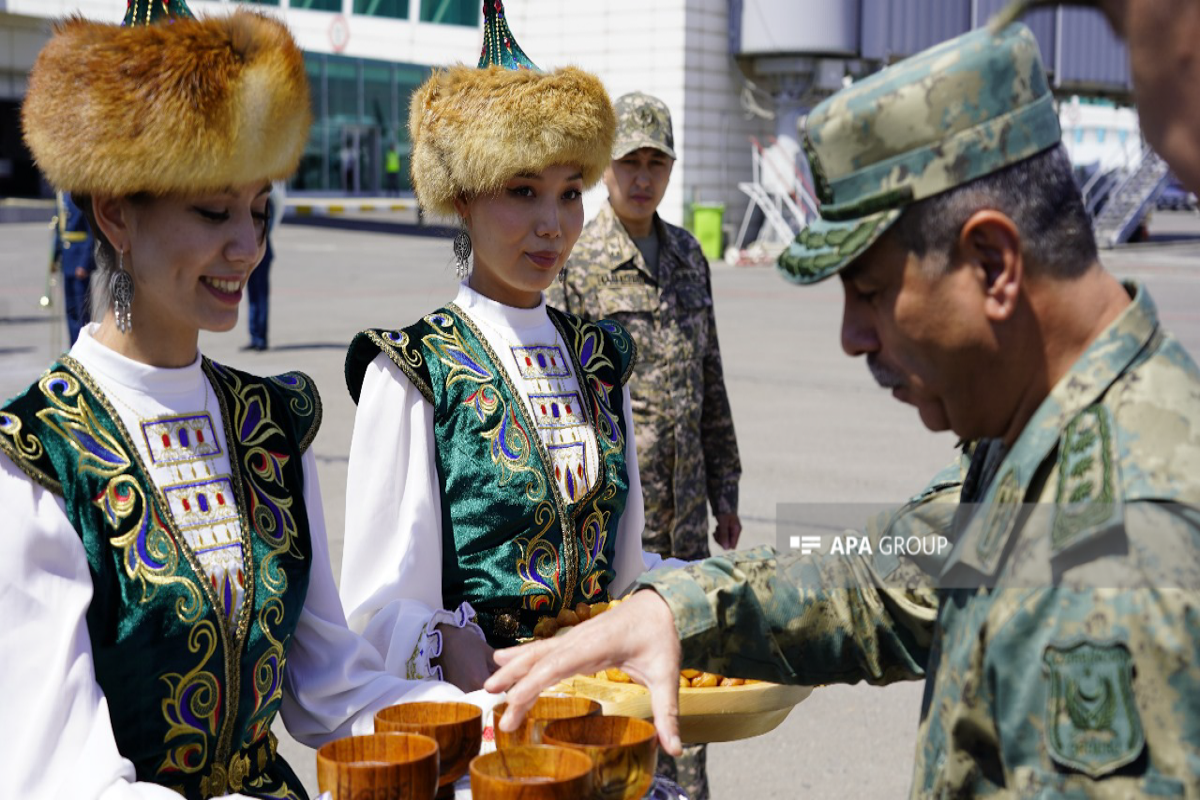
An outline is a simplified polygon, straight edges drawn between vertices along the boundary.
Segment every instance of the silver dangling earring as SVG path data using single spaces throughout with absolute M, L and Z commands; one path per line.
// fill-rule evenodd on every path
M 460 281 L 467 278 L 469 270 L 469 259 L 472 253 L 472 244 L 470 236 L 464 225 L 456 235 L 453 241 L 453 250 L 456 262 L 456 272 L 457 276 Z
M 117 329 L 124 335 L 132 329 L 131 307 L 135 289 L 132 277 L 124 270 L 123 261 L 123 251 L 118 252 L 118 268 L 111 278 L 109 287 Z
M 565 263 L 558 276 L 558 280 L 562 288 L 565 290 L 566 284 L 567 267 Z

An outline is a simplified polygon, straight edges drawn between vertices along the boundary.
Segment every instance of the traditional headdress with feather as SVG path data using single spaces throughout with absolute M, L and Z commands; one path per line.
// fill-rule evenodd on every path
M 412 180 L 419 201 L 426 210 L 448 216 L 454 213 L 453 199 L 498 191 L 514 175 L 539 172 L 551 165 L 579 165 L 585 186 L 595 185 L 610 162 L 616 121 L 611 102 L 599 78 L 578 68 L 568 67 L 549 72 L 541 72 L 520 48 L 508 26 L 501 0 L 484 0 L 484 47 L 477 67 L 458 65 L 436 71 L 414 94 L 410 109 L 409 124 L 412 146 Z

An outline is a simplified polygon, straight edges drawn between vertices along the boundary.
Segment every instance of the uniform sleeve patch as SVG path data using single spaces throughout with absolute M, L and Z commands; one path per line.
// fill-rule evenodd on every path
M 1049 683 L 1045 727 L 1047 749 L 1052 759 L 1061 766 L 1082 772 L 1094 778 L 1100 777 L 1134 761 L 1145 746 L 1144 732 L 1134 698 L 1132 682 L 1133 672 L 1132 656 L 1124 644 L 1085 640 L 1066 646 L 1048 645 L 1043 654 L 1043 673 Z

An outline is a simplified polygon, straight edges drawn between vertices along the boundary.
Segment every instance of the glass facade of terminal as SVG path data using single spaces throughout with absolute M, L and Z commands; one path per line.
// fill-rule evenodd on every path
M 429 74 L 429 67 L 329 54 L 305 53 L 305 64 L 310 84 L 314 123 L 299 170 L 291 182 L 291 188 L 303 191 L 373 194 L 410 189 L 407 114 L 410 95 Z M 424 24 L 479 26 L 481 11 L 481 0 L 235 0 L 241 3 L 408 20 Z M 399 172 L 388 172 L 389 160 L 394 167 L 399 161 Z M 389 151 L 393 146 L 397 152 L 389 159 Z
M 410 189 L 407 114 L 410 95 L 430 73 L 428 67 L 333 55 L 305 53 L 305 63 L 310 85 L 314 124 L 300 167 L 291 184 L 294 190 L 378 194 L 395 188 Z M 399 157 L 399 171 L 390 187 L 386 169 L 388 149 L 393 145 Z
M 349 12 L 358 15 L 383 17 L 406 20 L 410 18 L 411 8 L 410 0 L 351 0 L 348 4 L 343 0 L 288 0 L 287 8 L 342 13 L 345 5 L 350 5 Z M 419 21 L 437 24 L 459 25 L 473 27 L 480 23 L 481 0 L 419 0 Z M 281 0 L 236 0 L 243 3 L 278 7 L 284 4 Z
M 291 0 L 288 4 L 289 8 L 335 12 L 340 13 L 343 9 L 343 0 Z M 247 4 L 273 6 L 278 7 L 282 5 L 281 0 L 235 0 Z
M 409 19 L 409 0 L 353 0 L 353 13 L 361 15 L 376 16 L 404 19 Z
M 476 26 L 480 24 L 481 3 L 477 0 L 421 0 L 420 18 L 421 22 L 427 22 L 468 26 Z

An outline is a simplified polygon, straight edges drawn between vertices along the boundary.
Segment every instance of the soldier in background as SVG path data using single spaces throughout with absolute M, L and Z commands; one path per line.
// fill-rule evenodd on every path
M 69 337 L 67 349 L 75 342 L 81 329 L 90 322 L 90 278 L 96 267 L 93 236 L 83 213 L 67 193 L 59 191 L 57 195 L 57 229 L 54 252 L 54 260 L 60 263 L 63 276 L 64 308 Z
M 996 20 L 995 25 L 1002 26 L 1034 7 L 1053 5 L 1079 5 L 1097 8 L 1105 14 L 1114 32 L 1127 43 L 1139 121 L 1145 139 L 1168 163 L 1175 174 L 1194 192 L 1200 193 L 1200 91 L 1200 60 L 1197 56 L 1197 44 L 1200 40 L 1200 4 L 1192 0 L 1078 0 L 1063 3 L 1056 0 L 1015 0 Z
M 248 303 L 247 318 L 250 340 L 241 350 L 259 352 L 266 351 L 269 347 L 270 272 L 274 257 L 273 239 L 286 209 L 286 184 L 282 181 L 273 182 L 267 206 L 268 222 L 264 236 L 265 242 L 265 254 L 256 268 L 252 271 L 246 284 L 245 291 Z
M 570 257 L 561 288 L 551 288 L 546 302 L 590 321 L 612 318 L 624 325 L 639 346 L 639 359 L 629 384 L 646 514 L 643 544 L 645 551 L 690 561 L 709 556 L 708 506 L 716 517 L 715 541 L 725 549 L 735 548 L 742 530 L 737 511 L 741 467 L 724 379 L 714 314 L 709 266 L 696 239 L 685 230 L 662 220 L 657 213 L 676 159 L 670 113 L 663 101 L 640 92 L 621 96 L 615 103 L 618 126 L 612 161 L 603 178 L 609 201 L 585 228 Z M 708 798 L 704 748 L 697 745 L 675 764 L 666 756 L 660 763 L 660 772 L 680 782 L 693 800 Z
M 924 425 L 976 443 L 903 509 L 881 523 L 884 535 L 942 534 L 950 547 L 918 565 L 928 580 L 914 583 L 914 559 L 881 547 L 836 555 L 747 551 L 644 577 L 631 599 L 560 638 L 496 654 L 502 667 L 485 688 L 509 691 L 508 731 L 546 684 L 615 664 L 645 680 L 665 748 L 679 751 L 677 670 L 681 664 L 731 675 L 806 685 L 926 680 L 911 797 L 1040 797 L 1119 798 L 1194 794 L 1200 739 L 1200 656 L 1193 617 L 1200 593 L 1200 477 L 1200 368 L 1163 326 L 1145 287 L 1119 282 L 1099 264 L 1092 231 L 1070 168 L 1036 40 L 1023 24 L 974 31 L 870 76 L 819 105 L 810 115 L 804 144 L 822 201 L 821 214 L 779 260 L 784 276 L 803 285 L 838 276 L 844 288 L 843 348 L 864 358 L 876 382 L 918 410 Z

